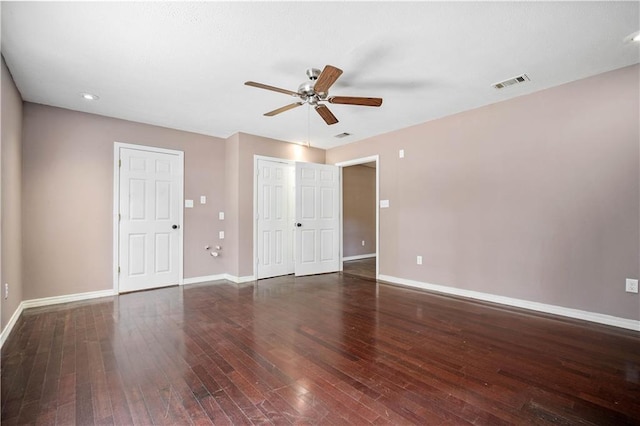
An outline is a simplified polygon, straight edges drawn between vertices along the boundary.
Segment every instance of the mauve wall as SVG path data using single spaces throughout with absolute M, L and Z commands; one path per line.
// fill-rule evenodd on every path
M 238 268 L 227 271 L 232 275 L 240 277 L 246 277 L 254 275 L 253 254 L 253 208 L 254 196 L 253 192 L 254 178 L 254 156 L 258 155 L 284 159 L 325 164 L 325 151 L 321 149 L 304 147 L 299 145 L 244 133 L 238 133 L 227 140 L 227 148 L 238 149 L 237 158 L 237 165 L 227 165 L 237 171 L 237 175 L 229 177 L 236 180 L 238 184 L 237 195 L 237 207 L 229 207 L 230 211 L 234 211 L 237 215 L 238 226 L 237 231 L 237 250 L 231 254 L 230 264 Z M 230 236 L 235 239 L 234 235 Z
M 225 191 L 225 240 L 221 241 L 222 251 L 222 257 L 225 267 L 225 272 L 238 277 L 238 258 L 238 239 L 239 235 L 238 224 L 238 214 L 239 196 L 238 191 L 239 185 L 238 180 L 239 168 L 239 141 L 240 135 L 236 133 L 225 140 L 225 178 L 226 182 Z
M 376 253 L 376 235 L 375 231 L 376 221 L 376 169 L 371 167 L 356 165 L 342 168 L 343 206 L 343 256 L 347 257 L 368 254 Z M 364 247 L 361 241 L 365 242 Z
M 3 58 L 1 58 L 1 101 L 0 178 L 1 217 L 0 242 L 0 276 L 2 287 L 0 299 L 2 304 L 1 329 L 3 330 L 21 302 L 23 293 L 22 268 L 21 205 L 21 151 L 23 102 Z M 9 283 L 9 297 L 4 299 L 4 283 Z
M 380 199 L 390 199 L 390 208 L 380 209 L 380 273 L 390 276 L 595 312 L 636 320 L 640 319 L 640 296 L 624 292 L 625 278 L 637 278 L 640 274 L 640 203 L 639 66 L 635 65 L 532 94 L 397 131 L 327 151 L 327 164 L 376 154 L 380 155 Z M 423 255 L 424 265 L 416 265 L 416 255 Z M 405 149 L 405 159 L 398 159 L 398 149 Z
M 194 209 L 184 209 L 184 278 L 225 273 L 223 262 L 208 255 L 203 246 L 216 244 L 218 231 L 223 229 L 224 222 L 218 221 L 217 213 L 224 210 L 225 178 L 225 144 L 223 139 L 29 103 L 25 103 L 23 133 L 23 268 L 24 298 L 31 299 L 101 290 L 112 289 L 113 235 L 113 163 L 114 141 L 185 151 L 185 199 L 195 199 Z M 198 204 L 200 195 L 207 195 L 207 205 Z

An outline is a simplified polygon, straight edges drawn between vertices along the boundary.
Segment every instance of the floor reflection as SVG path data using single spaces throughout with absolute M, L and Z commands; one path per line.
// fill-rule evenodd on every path
M 376 280 L 376 266 L 377 258 L 375 257 L 368 258 L 348 261 L 343 261 L 343 273 L 346 274 L 355 276 L 366 279 L 372 280 Z

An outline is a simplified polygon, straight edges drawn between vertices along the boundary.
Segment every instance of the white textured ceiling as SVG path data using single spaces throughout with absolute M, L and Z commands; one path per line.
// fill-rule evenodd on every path
M 640 62 L 639 44 L 622 42 L 627 35 L 640 29 L 639 2 L 401 2 L 345 2 L 71 3 L 2 3 L 2 52 L 24 99 L 33 102 L 222 137 L 240 131 L 293 142 L 306 141 L 309 134 L 313 146 L 329 148 Z M 245 81 L 252 80 L 296 91 L 306 79 L 305 70 L 310 67 L 322 68 L 327 63 L 345 70 L 330 95 L 384 97 L 382 108 L 328 105 L 341 122 L 329 127 L 306 105 L 271 118 L 261 114 L 294 101 L 287 95 L 244 86 Z M 491 84 L 524 73 L 532 79 L 528 83 L 498 91 Z M 98 102 L 87 102 L 78 95 L 85 91 L 101 96 Z M 353 135 L 342 139 L 333 137 L 344 131 Z

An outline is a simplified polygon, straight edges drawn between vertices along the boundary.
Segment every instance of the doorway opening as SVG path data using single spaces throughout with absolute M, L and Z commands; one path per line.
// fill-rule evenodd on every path
M 377 279 L 379 272 L 379 215 L 378 211 L 379 197 L 379 155 L 368 157 L 335 164 L 341 168 L 342 195 L 341 204 L 342 208 L 341 217 L 342 269 L 343 273 L 373 280 Z

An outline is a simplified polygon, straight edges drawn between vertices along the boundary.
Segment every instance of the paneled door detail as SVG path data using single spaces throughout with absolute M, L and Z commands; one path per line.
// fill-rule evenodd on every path
M 292 194 L 294 166 L 290 164 L 260 159 L 257 163 L 258 170 L 257 183 L 257 278 L 261 279 L 294 273 L 293 250 L 293 205 Z
M 339 168 L 335 166 L 310 163 L 296 163 L 295 204 L 296 221 L 295 252 L 295 275 L 299 276 L 338 271 L 340 266 L 339 245 Z
M 180 264 L 182 233 L 181 223 L 183 164 L 181 153 L 160 152 L 119 147 L 119 189 L 118 260 L 119 264 L 118 289 L 121 293 L 178 284 L 181 277 Z

